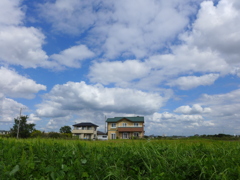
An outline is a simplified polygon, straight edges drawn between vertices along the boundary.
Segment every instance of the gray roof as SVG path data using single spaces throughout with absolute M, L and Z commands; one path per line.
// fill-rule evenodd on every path
M 100 131 L 97 131 L 97 135 L 106 135 L 108 134 Z
M 140 116 L 135 116 L 137 117 L 119 117 L 109 118 L 105 121 L 108 122 L 117 122 L 123 119 L 126 119 L 133 122 L 144 122 L 144 117 Z
M 72 126 L 81 127 L 90 127 L 95 126 L 93 127 L 98 127 L 98 126 L 90 122 L 81 122 L 83 123 L 79 123 Z

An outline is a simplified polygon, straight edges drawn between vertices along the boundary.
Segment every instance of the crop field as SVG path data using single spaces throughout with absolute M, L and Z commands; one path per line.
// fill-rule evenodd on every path
M 110 179 L 128 180 L 147 179 L 151 180 L 168 179 L 187 179 L 191 180 L 200 179 L 212 180 L 221 179 L 230 179 L 228 180 L 240 179 L 240 141 L 219 141 L 198 139 L 186 140 L 120 140 L 98 141 L 65 140 L 51 139 L 14 139 L 0 138 L 0 180 L 14 179 L 25 180 L 64 180 L 95 179 L 99 180 Z

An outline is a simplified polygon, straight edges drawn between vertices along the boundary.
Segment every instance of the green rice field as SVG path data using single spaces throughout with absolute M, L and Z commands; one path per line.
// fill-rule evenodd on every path
M 52 139 L 22 139 L 0 138 L 0 180 L 7 180 L 75 180 L 83 179 L 90 180 L 102 180 L 106 179 L 119 180 L 157 180 L 162 179 L 171 180 L 198 180 L 196 179 L 217 180 L 227 179 L 231 180 L 240 179 L 240 141 L 226 141 L 198 139 L 168 140 L 119 140 L 97 141 L 64 140 Z

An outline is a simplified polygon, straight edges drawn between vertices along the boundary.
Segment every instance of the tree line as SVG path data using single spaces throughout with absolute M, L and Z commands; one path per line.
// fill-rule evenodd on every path
M 65 138 L 72 137 L 71 131 L 71 127 L 69 126 L 64 126 L 60 128 L 59 133 L 57 132 L 49 132 L 47 133 L 43 131 L 38 130 L 35 128 L 36 124 L 32 123 L 27 123 L 27 121 L 29 117 L 26 115 L 27 116 L 22 116 L 19 118 L 14 118 L 14 124 L 12 128 L 10 129 L 10 133 L 6 136 L 13 137 L 22 138 L 37 137 L 56 138 Z

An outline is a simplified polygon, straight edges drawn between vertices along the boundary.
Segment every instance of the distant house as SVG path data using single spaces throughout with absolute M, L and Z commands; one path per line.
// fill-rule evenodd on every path
M 10 131 L 2 130 L 0 130 L 0 135 L 3 135 L 10 134 Z
M 115 138 L 123 139 L 138 138 L 143 138 L 144 136 L 144 117 L 137 116 L 135 117 L 121 117 L 109 118 L 106 120 L 107 124 L 108 135 L 108 139 L 117 139 Z
M 78 136 L 80 140 L 81 139 L 96 139 L 97 135 L 97 128 L 98 126 L 90 122 L 84 122 L 80 123 L 73 125 L 73 128 L 72 132 L 73 136 Z
M 97 139 L 100 140 L 108 140 L 108 137 L 107 133 L 104 133 L 100 131 L 97 131 Z

